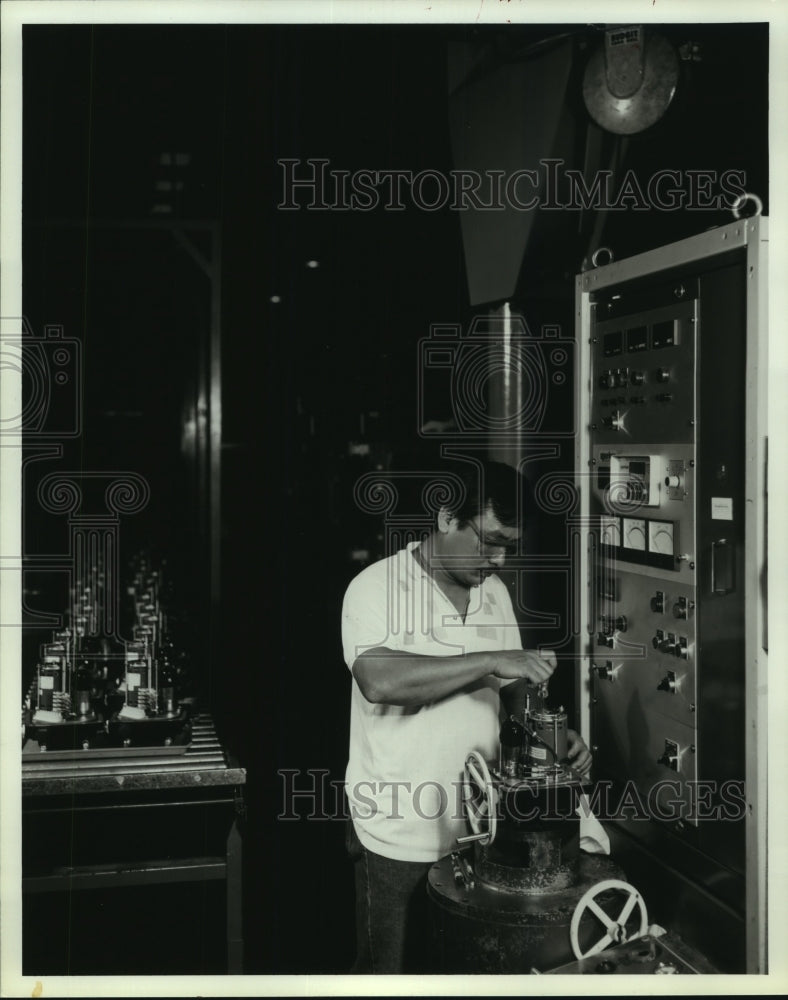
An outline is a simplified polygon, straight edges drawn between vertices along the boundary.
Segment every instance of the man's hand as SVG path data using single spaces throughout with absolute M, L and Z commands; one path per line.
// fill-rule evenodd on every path
M 555 655 L 552 651 L 518 650 L 513 649 L 492 653 L 495 664 L 493 672 L 495 676 L 504 679 L 524 679 L 533 684 L 542 684 L 549 680 L 557 665 L 557 660 Z
M 568 745 L 568 758 L 572 767 L 584 778 L 590 772 L 592 764 L 592 756 L 586 745 L 578 733 L 573 730 L 567 729 Z

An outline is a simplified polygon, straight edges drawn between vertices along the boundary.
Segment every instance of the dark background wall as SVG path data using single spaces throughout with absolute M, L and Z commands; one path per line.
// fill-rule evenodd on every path
M 461 46 L 478 61 L 480 78 L 523 66 L 561 30 L 570 68 L 554 154 L 576 167 L 632 169 L 645 180 L 658 169 L 742 170 L 767 207 L 767 129 L 768 29 L 763 25 L 682 25 L 663 28 L 674 43 L 697 42 L 700 59 L 683 62 L 677 97 L 662 122 L 621 144 L 592 126 L 578 95 L 582 66 L 600 33 L 584 26 L 445 27 L 441 26 L 27 27 L 24 36 L 24 311 L 34 331 L 54 322 L 83 343 L 84 432 L 64 450 L 64 467 L 138 470 L 152 484 L 149 507 L 120 527 L 124 555 L 149 542 L 166 554 L 191 614 L 194 667 L 226 743 L 248 769 L 246 932 L 248 973 L 343 972 L 353 959 L 352 891 L 340 820 L 282 822 L 284 770 L 297 771 L 300 788 L 315 770 L 341 781 L 346 761 L 350 678 L 341 656 L 339 616 L 344 587 L 361 565 L 350 553 L 361 548 L 380 555 L 381 522 L 353 504 L 353 483 L 365 470 L 428 468 L 441 442 L 419 436 L 420 343 L 435 322 L 467 325 L 482 306 L 470 302 L 459 213 L 444 211 L 282 212 L 280 158 L 328 158 L 332 169 L 451 170 L 456 161 L 449 124 L 450 52 Z M 689 210 L 537 213 L 511 300 L 535 332 L 546 324 L 573 331 L 573 279 L 596 238 L 620 258 L 730 220 L 729 211 Z M 113 225 L 165 219 L 203 219 L 219 222 L 222 239 L 222 606 L 209 615 L 207 531 L 183 424 L 205 372 L 209 333 L 207 281 L 167 231 Z M 36 506 L 34 484 L 58 463 L 45 460 L 27 467 L 25 547 L 29 555 L 57 549 L 60 528 Z M 62 610 L 62 581 L 29 578 L 31 608 Z M 531 595 L 538 609 L 564 614 L 566 594 L 560 582 L 544 579 Z M 522 123 L 514 99 L 500 139 L 501 160 Z M 425 404 L 432 419 L 451 419 L 451 399 L 436 390 Z M 563 545 L 562 520 L 544 521 L 544 552 Z M 30 623 L 23 671 L 48 633 Z M 572 440 L 561 443 L 555 467 L 572 470 Z M 556 682 L 571 699 L 570 666 Z M 350 443 L 370 445 L 367 457 L 351 454 Z

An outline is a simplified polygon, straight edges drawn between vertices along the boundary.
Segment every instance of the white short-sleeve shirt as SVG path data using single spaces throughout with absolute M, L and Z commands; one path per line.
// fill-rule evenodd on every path
M 358 837 L 367 850 L 397 860 L 433 862 L 457 848 L 456 838 L 468 832 L 462 805 L 461 781 L 467 752 L 477 749 L 487 760 L 498 757 L 500 680 L 490 674 L 473 685 L 440 700 L 414 707 L 368 703 L 354 678 L 352 688 L 349 761 L 346 776 L 348 801 Z M 469 652 L 521 648 L 521 636 L 507 588 L 494 574 L 472 589 L 465 621 L 413 554 L 414 544 L 366 568 L 351 582 L 345 594 L 342 617 L 342 636 L 345 660 L 350 669 L 361 652 L 379 646 L 415 654 L 450 656 Z

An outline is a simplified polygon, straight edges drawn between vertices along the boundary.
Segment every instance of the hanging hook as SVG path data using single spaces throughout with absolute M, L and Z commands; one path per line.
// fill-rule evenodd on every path
M 612 263 L 614 259 L 613 251 L 608 247 L 598 247 L 591 256 L 591 261 L 594 267 L 603 266 Z M 608 254 L 608 259 L 600 263 L 599 257 L 603 254 Z
M 761 215 L 763 210 L 763 204 L 760 198 L 755 194 L 745 192 L 738 197 L 734 203 L 731 209 L 735 219 L 741 218 L 741 210 L 749 200 L 755 205 L 755 210 L 752 217 L 756 217 Z

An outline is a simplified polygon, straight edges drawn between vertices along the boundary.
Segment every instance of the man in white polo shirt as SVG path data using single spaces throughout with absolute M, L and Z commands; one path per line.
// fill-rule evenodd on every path
M 508 591 L 496 573 L 520 538 L 520 512 L 529 493 L 526 481 L 508 465 L 485 462 L 461 475 L 458 502 L 442 507 L 431 535 L 366 568 L 349 584 L 343 604 L 342 633 L 345 659 L 353 674 L 347 792 L 352 819 L 349 848 L 356 870 L 357 955 L 353 973 L 392 973 L 428 971 L 429 930 L 425 886 L 428 867 L 456 848 L 456 838 L 467 832 L 461 806 L 461 773 L 467 753 L 474 748 L 487 759 L 497 758 L 502 688 L 521 698 L 525 684 L 546 683 L 557 665 L 554 654 L 524 649 Z M 572 731 L 569 752 L 575 767 L 584 774 L 592 761 L 583 741 Z

